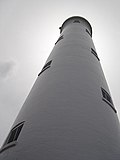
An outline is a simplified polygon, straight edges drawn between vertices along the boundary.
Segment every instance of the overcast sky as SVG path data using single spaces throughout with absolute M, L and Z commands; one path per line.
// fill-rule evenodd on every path
M 71 16 L 82 16 L 88 20 L 91 24 L 93 29 L 93 40 L 102 65 L 103 70 L 107 80 L 115 106 L 118 112 L 119 120 L 120 118 L 120 92 L 119 94 L 120 88 L 120 29 L 120 0 L 59 0 L 61 1 L 53 0 L 0 0 L 0 145 L 2 144 L 10 129 L 10 128 L 14 121 L 28 94 L 36 79 L 38 74 L 43 66 L 55 43 L 59 36 L 59 28 L 65 20 Z

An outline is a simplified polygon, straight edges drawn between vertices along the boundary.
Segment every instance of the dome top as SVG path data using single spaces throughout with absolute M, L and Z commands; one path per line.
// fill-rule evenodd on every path
M 74 16 L 72 17 L 71 17 L 64 21 L 64 22 L 60 28 L 60 32 L 61 34 L 63 30 L 68 24 L 73 23 L 81 23 L 82 21 L 82 24 L 86 26 L 89 30 L 91 35 L 92 35 L 92 29 L 91 25 L 85 18 L 78 16 Z

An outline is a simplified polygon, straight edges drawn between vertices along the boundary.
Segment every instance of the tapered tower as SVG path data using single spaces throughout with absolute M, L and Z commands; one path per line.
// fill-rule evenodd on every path
M 68 19 L 64 22 L 60 28 L 60 36 L 56 43 L 41 72 L 40 72 L 36 81 L 19 114 L 8 136 L 1 149 L 0 160 L 73 160 L 120 160 L 120 134 L 119 123 L 116 110 L 113 103 L 100 63 L 100 60 L 98 56 L 92 40 L 92 29 L 90 23 L 84 18 L 75 16 Z

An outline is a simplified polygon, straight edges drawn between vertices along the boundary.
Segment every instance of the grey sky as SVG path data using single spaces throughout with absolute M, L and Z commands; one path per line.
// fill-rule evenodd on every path
M 44 1 L 40 0 L 1 0 L 0 3 L 0 91 L 0 110 L 1 108 L 0 117 L 0 145 L 2 144 L 13 122 L 26 98 L 40 71 L 52 49 L 59 35 L 59 28 L 64 21 L 69 17 L 75 15 L 82 16 L 88 20 L 91 24 L 93 29 L 93 39 L 96 49 L 101 61 L 102 67 L 104 71 L 112 96 L 115 105 L 118 112 L 120 118 L 120 100 L 119 96 L 120 84 L 120 74 L 119 76 L 120 69 L 120 65 L 119 61 L 120 57 L 120 43 L 119 45 L 120 37 L 120 1 L 118 0 L 63 0 L 59 1 L 53 0 Z
M 6 78 L 12 74 L 13 70 L 14 70 L 15 64 L 13 61 L 9 60 L 10 61 L 4 61 L 2 62 L 1 60 L 0 65 L 0 78 L 1 80 Z

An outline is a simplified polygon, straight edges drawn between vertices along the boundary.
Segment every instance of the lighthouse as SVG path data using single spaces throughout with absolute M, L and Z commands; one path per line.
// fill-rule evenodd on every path
M 67 19 L 60 28 L 60 36 L 56 42 L 54 47 L 41 71 L 39 73 L 35 83 L 30 92 L 11 129 L 0 151 L 0 160 L 120 160 L 120 127 L 117 115 L 117 111 L 112 100 L 109 89 L 102 70 L 99 57 L 95 48 L 92 38 L 92 28 L 89 22 L 83 17 L 74 16 Z

